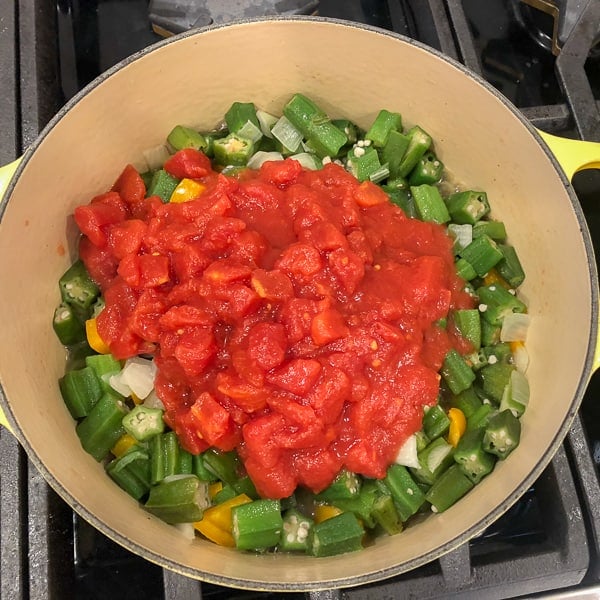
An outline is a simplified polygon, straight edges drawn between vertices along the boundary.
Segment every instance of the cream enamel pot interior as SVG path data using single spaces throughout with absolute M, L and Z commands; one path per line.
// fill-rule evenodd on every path
M 501 515 L 541 473 L 565 436 L 595 365 L 598 293 L 595 260 L 583 215 L 568 179 L 539 135 L 504 98 L 464 68 L 417 43 L 388 32 L 344 22 L 312 17 L 250 21 L 196 31 L 173 38 L 125 61 L 95 81 L 62 110 L 25 154 L 7 188 L 0 227 L 0 278 L 4 283 L 0 301 L 2 406 L 12 430 L 46 479 L 74 509 L 109 537 L 145 558 L 186 575 L 233 587 L 283 591 L 352 586 L 388 577 L 424 564 L 467 541 Z M 176 530 L 144 512 L 104 474 L 103 467 L 83 452 L 57 387 L 66 358 L 51 329 L 51 315 L 58 298 L 57 280 L 74 258 L 76 234 L 70 215 L 75 207 L 108 188 L 127 162 L 138 163 L 143 151 L 162 142 L 173 125 L 180 123 L 207 129 L 216 125 L 233 100 L 251 101 L 275 114 L 296 90 L 313 98 L 334 117 L 349 117 L 365 127 L 381 107 L 401 112 L 406 123 L 420 123 L 434 137 L 439 155 L 457 181 L 488 191 L 495 217 L 504 221 L 528 276 L 522 289 L 533 319 L 529 334 L 531 402 L 523 420 L 523 439 L 517 450 L 463 499 L 442 515 L 433 515 L 396 536 L 382 538 L 362 552 L 324 559 L 299 556 L 243 554 L 197 539 L 191 543 Z

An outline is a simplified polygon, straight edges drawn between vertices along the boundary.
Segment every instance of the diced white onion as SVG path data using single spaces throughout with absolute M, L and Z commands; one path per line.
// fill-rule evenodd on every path
M 251 169 L 259 169 L 264 162 L 271 161 L 279 161 L 284 159 L 281 153 L 273 151 L 272 152 L 262 151 L 258 151 L 249 159 L 247 163 L 247 167 Z
M 526 373 L 529 365 L 529 355 L 525 345 L 521 344 L 516 344 L 512 350 L 513 360 L 516 367 L 518 371 L 522 373 Z
M 291 152 L 296 152 L 298 149 L 302 141 L 302 135 L 284 115 L 280 117 L 271 130 L 273 136 L 286 148 Z
M 452 223 L 448 225 L 448 232 L 454 240 L 454 246 L 455 250 L 462 250 L 473 241 L 473 229 L 471 224 L 454 224 Z
M 417 453 L 417 439 L 415 434 L 408 437 L 408 438 L 400 449 L 395 459 L 395 463 L 403 466 L 415 468 L 419 468 L 419 463 Z
M 187 539 L 191 541 L 195 538 L 195 531 L 194 527 L 192 523 L 176 523 L 174 525 L 179 532 Z
M 261 139 L 262 135 L 262 130 L 249 120 L 237 131 L 237 135 L 243 138 L 248 139 L 255 143 Z
M 500 340 L 503 342 L 522 341 L 526 340 L 528 330 L 531 321 L 531 317 L 529 314 L 519 313 L 509 313 L 504 318 L 502 324 L 500 335 Z
M 132 392 L 128 385 L 123 382 L 122 377 L 122 370 L 114 374 L 107 374 L 107 379 L 110 386 L 111 387 L 120 394 L 125 397 L 130 396 Z
M 143 405 L 148 408 L 152 408 L 164 410 L 165 408 L 163 403 L 157 395 L 155 390 L 152 390 L 148 396 L 143 400 Z
M 154 382 L 156 374 L 156 366 L 153 361 L 138 357 L 134 357 L 127 360 L 121 372 L 121 382 L 129 387 L 132 393 L 140 399 L 145 399 L 154 388 Z
M 321 168 L 323 164 L 314 154 L 307 152 L 303 152 L 292 155 L 290 158 L 296 160 L 305 168 L 311 170 L 317 170 Z
M 163 144 L 162 144 L 151 148 L 150 148 L 142 152 L 144 158 L 147 164 L 149 170 L 153 170 L 160 169 L 164 164 L 170 157 L 169 149 Z
M 513 400 L 524 406 L 528 406 L 530 395 L 530 389 L 528 379 L 520 372 L 515 370 L 511 374 L 510 380 L 512 391 L 512 396 Z
M 433 473 L 441 464 L 444 460 L 450 453 L 453 449 L 450 444 L 440 444 L 440 445 L 432 449 L 427 458 L 427 466 L 429 470 Z
M 266 112 L 261 110 L 257 110 L 257 116 L 260 126 L 262 132 L 265 136 L 269 138 L 274 138 L 271 130 L 273 126 L 277 121 L 278 117 Z

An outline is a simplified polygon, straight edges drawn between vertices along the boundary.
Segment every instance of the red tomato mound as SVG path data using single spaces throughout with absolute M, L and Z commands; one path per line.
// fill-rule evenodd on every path
M 460 347 L 461 339 L 435 324 L 452 309 L 473 305 L 455 272 L 450 240 L 441 226 L 408 218 L 375 183 L 360 183 L 339 165 L 329 164 L 319 171 L 304 170 L 294 159 L 266 163 L 257 171 L 246 170 L 234 178 L 213 172 L 208 158 L 196 151 L 184 150 L 176 154 L 164 167 L 178 177 L 192 177 L 207 187 L 196 201 L 163 204 L 158 197 L 147 198 L 144 183 L 133 167 L 128 166 L 110 191 L 75 209 L 75 219 L 83 234 L 79 253 L 94 280 L 100 285 L 107 305 L 97 319 L 99 333 L 119 360 L 145 353 L 154 355 L 158 370 L 155 390 L 165 405 L 165 420 L 189 452 L 198 453 L 211 446 L 224 450 L 236 448 L 260 495 L 271 498 L 288 497 L 299 484 L 317 492 L 325 488 L 343 467 L 368 477 L 382 478 L 406 438 L 421 428 L 423 407 L 437 402 L 440 364 L 449 347 Z

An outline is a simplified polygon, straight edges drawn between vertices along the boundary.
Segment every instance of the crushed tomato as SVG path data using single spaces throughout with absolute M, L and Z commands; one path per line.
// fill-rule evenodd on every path
M 101 287 L 107 305 L 97 318 L 98 332 L 119 360 L 143 353 L 153 354 L 158 368 L 156 390 L 165 407 L 165 419 L 188 451 L 196 454 L 211 446 L 224 450 L 237 449 L 260 495 L 283 499 L 301 484 L 317 492 L 328 486 L 342 467 L 368 477 L 382 478 L 406 438 L 421 428 L 423 406 L 435 404 L 439 388 L 439 369 L 446 351 L 462 341 L 435 323 L 451 309 L 473 306 L 456 275 L 450 241 L 442 227 L 406 217 L 374 183 L 360 183 L 339 165 L 329 164 L 317 171 L 304 170 L 294 159 L 266 163 L 257 171 L 246 170 L 234 178 L 212 172 L 206 158 L 174 155 L 173 169 L 192 173 L 206 188 L 200 199 L 178 204 L 163 204 L 156 198 L 143 198 L 143 182 L 135 170 L 128 166 L 110 192 L 75 210 L 75 219 L 83 233 L 79 255 Z

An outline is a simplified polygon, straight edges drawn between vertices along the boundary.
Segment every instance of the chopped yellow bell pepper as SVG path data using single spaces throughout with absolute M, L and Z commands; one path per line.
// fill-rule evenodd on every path
M 170 196 L 169 202 L 174 203 L 181 203 L 196 199 L 203 193 L 206 188 L 206 186 L 192 179 L 184 178 L 179 183 Z
M 328 519 L 336 516 L 342 513 L 343 511 L 337 507 L 332 505 L 320 504 L 315 506 L 314 516 L 314 520 L 316 524 L 320 523 Z
M 100 336 L 97 329 L 97 323 L 96 318 L 93 318 L 86 320 L 85 325 L 87 341 L 91 348 L 100 354 L 110 354 L 110 349 L 109 347 Z
M 204 511 L 202 520 L 195 522 L 193 527 L 208 539 L 219 545 L 231 547 L 235 547 L 235 542 L 232 536 L 232 518 L 231 509 L 235 506 L 247 503 L 252 502 L 251 498 L 245 494 L 241 494 L 222 503 L 211 507 Z
M 511 289 L 510 285 L 498 272 L 495 268 L 491 268 L 488 273 L 487 272 L 483 279 L 485 285 L 487 286 L 495 284 L 499 285 L 507 289 Z
M 111 452 L 114 456 L 118 458 L 122 456 L 128 449 L 137 443 L 137 440 L 127 432 L 120 437 L 112 448 Z
M 142 404 L 144 401 L 144 399 L 140 398 L 133 393 L 131 393 L 131 398 L 134 404 L 137 405 Z
M 459 408 L 451 407 L 448 412 L 448 416 L 450 423 L 448 433 L 448 443 L 455 448 L 466 430 L 467 422 L 464 414 Z
M 223 484 L 220 480 L 209 485 L 209 494 L 211 499 L 214 499 L 217 494 L 223 489 Z

